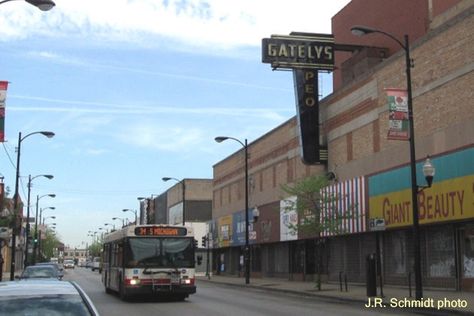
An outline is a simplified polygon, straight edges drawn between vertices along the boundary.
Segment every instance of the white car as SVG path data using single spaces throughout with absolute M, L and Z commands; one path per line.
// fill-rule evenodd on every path
M 88 296 L 76 282 L 54 280 L 54 279 L 43 280 L 35 279 L 26 279 L 26 280 L 3 282 L 0 288 L 0 315 L 71 315 L 98 316 L 99 314 L 97 310 Z
M 74 260 L 70 259 L 66 259 L 65 261 L 64 259 L 63 265 L 64 269 L 72 268 L 73 270 L 75 267 Z
M 100 274 L 101 272 L 101 264 L 100 259 L 102 258 L 98 257 L 94 257 L 92 262 L 92 266 L 91 267 L 92 271 L 98 270 Z

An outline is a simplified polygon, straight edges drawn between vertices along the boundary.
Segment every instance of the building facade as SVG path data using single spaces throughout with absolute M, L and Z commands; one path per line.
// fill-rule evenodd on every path
M 474 103 L 473 98 L 474 70 L 474 4 L 470 1 L 400 1 L 395 4 L 391 1 L 362 1 L 354 0 L 333 17 L 333 32 L 337 43 L 362 46 L 351 53 L 344 52 L 337 62 L 340 66 L 334 75 L 334 92 L 320 102 L 320 125 L 324 144 L 328 146 L 329 159 L 327 165 L 307 166 L 301 163 L 296 118 L 291 119 L 249 144 L 249 211 L 257 206 L 261 216 L 250 225 L 251 263 L 252 277 L 273 276 L 312 280 L 317 270 L 316 257 L 317 238 L 308 238 L 299 232 L 288 230 L 288 223 L 297 222 L 296 215 L 284 211 L 285 195 L 281 186 L 314 174 L 325 175 L 331 171 L 336 181 L 328 187 L 339 195 L 338 211 L 344 212 L 356 204 L 360 220 L 346 220 L 346 233 L 338 236 L 325 236 L 322 271 L 329 280 L 337 280 L 340 273 L 344 273 L 350 282 L 365 282 L 365 262 L 367 255 L 374 253 L 378 244 L 381 254 L 381 271 L 384 284 L 407 284 L 413 268 L 412 230 L 410 198 L 409 141 L 388 139 L 390 113 L 387 103 L 387 88 L 406 89 L 405 53 L 397 43 L 374 33 L 359 39 L 350 33 L 351 26 L 360 24 L 386 31 L 403 40 L 403 35 L 408 33 L 410 40 L 410 53 L 413 60 L 412 77 L 416 154 L 419 185 L 424 183 L 420 165 L 428 155 L 437 169 L 433 186 L 418 194 L 421 232 L 422 271 L 424 284 L 461 290 L 473 290 L 474 190 Z M 245 150 L 241 150 L 214 165 L 213 198 L 213 219 L 209 225 L 213 238 L 215 273 L 239 275 L 243 270 L 243 234 L 245 226 L 244 176 Z M 384 219 L 383 231 L 371 231 L 371 219 Z M 385 53 L 375 57 L 373 51 Z

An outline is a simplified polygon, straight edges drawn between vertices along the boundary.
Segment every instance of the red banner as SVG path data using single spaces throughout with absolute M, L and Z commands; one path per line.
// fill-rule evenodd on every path
M 4 142 L 4 135 L 5 115 L 5 107 L 6 93 L 8 85 L 8 81 L 0 81 L 0 142 Z

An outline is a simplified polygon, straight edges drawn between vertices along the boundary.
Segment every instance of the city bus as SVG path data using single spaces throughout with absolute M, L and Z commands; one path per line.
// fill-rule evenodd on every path
M 195 277 L 195 241 L 192 227 L 163 225 L 131 225 L 105 235 L 104 240 L 102 258 L 103 263 L 102 270 L 102 281 L 108 294 L 116 292 L 123 301 L 132 296 L 152 295 L 157 296 L 172 297 L 183 300 L 196 292 Z

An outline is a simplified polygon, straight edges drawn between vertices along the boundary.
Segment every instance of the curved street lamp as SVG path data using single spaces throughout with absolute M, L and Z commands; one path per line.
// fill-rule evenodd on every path
M 38 212 L 39 200 L 44 197 L 48 196 L 49 197 L 54 198 L 57 196 L 54 194 L 44 194 L 46 195 L 39 196 L 37 195 L 36 207 L 35 218 L 35 231 L 34 240 L 35 240 L 33 248 L 33 264 L 37 263 L 36 262 L 37 254 L 38 247 L 37 249 L 38 241 Z M 40 216 L 39 221 L 41 224 L 41 219 L 43 210 L 53 209 L 54 211 L 55 207 L 48 207 L 40 209 Z
M 112 227 L 111 231 L 115 231 L 115 225 L 111 223 L 104 223 L 104 226 L 107 226 L 112 225 Z
M 121 220 L 122 222 L 122 228 L 125 227 L 125 218 L 113 217 L 112 220 Z
M 11 282 L 14 280 L 14 276 L 16 264 L 16 236 L 17 232 L 16 231 L 20 229 L 20 220 L 18 212 L 19 192 L 20 165 L 21 145 L 22 141 L 28 137 L 37 134 L 41 134 L 49 138 L 53 137 L 55 134 L 49 131 L 39 131 L 30 133 L 23 137 L 21 132 L 19 132 L 18 140 L 17 155 L 16 173 L 15 182 L 14 205 L 14 221 L 12 233 L 12 244 L 11 255 L 10 278 Z
M 239 143 L 243 146 L 244 150 L 245 160 L 245 247 L 244 252 L 245 274 L 245 283 L 249 285 L 250 279 L 250 260 L 249 237 L 249 216 L 248 211 L 249 207 L 248 186 L 248 147 L 247 138 L 243 142 L 238 139 L 233 137 L 223 136 L 214 137 L 216 142 L 220 143 L 229 139 L 233 140 Z
M 47 196 L 52 197 L 56 197 L 56 194 L 46 194 L 41 196 L 37 196 L 36 205 L 36 212 L 35 233 L 35 238 L 36 242 L 34 243 L 33 252 L 33 265 L 34 263 L 35 265 L 37 256 L 39 256 L 39 252 L 41 249 L 39 246 L 41 242 L 41 234 L 38 233 L 39 229 L 38 228 L 38 203 L 41 198 Z M 41 224 L 41 220 L 43 216 L 43 211 L 51 210 L 55 210 L 57 208 L 53 206 L 51 206 L 40 209 L 39 223 Z
M 137 216 L 137 210 L 129 209 L 124 209 L 121 211 L 125 212 L 130 211 L 128 212 L 133 212 L 135 215 L 135 225 L 138 225 Z
M 407 34 L 404 35 L 404 44 L 393 35 L 384 31 L 365 26 L 352 26 L 351 31 L 353 35 L 361 36 L 373 33 L 379 33 L 397 42 L 405 52 L 406 79 L 407 89 L 407 101 L 409 125 L 410 164 L 411 184 L 411 201 L 413 212 L 413 228 L 414 250 L 415 293 L 416 299 L 419 300 L 423 297 L 422 284 L 421 257 L 419 226 L 419 209 L 417 196 L 419 192 L 425 188 L 430 187 L 434 176 L 435 170 L 428 158 L 423 167 L 423 172 L 427 180 L 428 186 L 420 186 L 417 184 L 416 171 L 415 138 L 414 130 L 413 105 L 411 75 L 412 62 L 410 56 L 409 38 Z
M 48 11 L 52 9 L 55 5 L 55 4 L 53 1 L 49 0 L 24 0 L 28 3 L 36 7 L 42 11 Z M 5 2 L 16 1 L 14 0 L 2 0 L 4 1 L 0 1 L 0 4 L 7 3 Z
M 185 188 L 186 190 L 185 183 L 185 179 L 181 180 L 171 177 L 164 177 L 161 179 L 165 182 L 170 181 L 168 180 L 173 180 L 179 183 L 181 183 L 182 187 L 182 199 L 183 203 L 182 212 L 182 225 L 185 226 L 185 217 L 186 213 L 185 208 Z
M 43 175 L 39 175 L 32 177 L 29 175 L 28 187 L 27 208 L 27 214 L 26 219 L 27 217 L 26 228 L 25 237 L 26 243 L 24 259 L 24 268 L 27 266 L 28 262 L 28 254 L 29 246 L 30 220 L 29 221 L 30 213 L 30 197 L 32 181 L 36 178 L 40 177 L 44 177 L 51 180 L 55 177 L 52 175 L 47 175 L 41 174 Z
M 44 218 L 43 219 L 42 223 L 43 227 L 45 225 L 45 221 L 48 219 L 56 219 L 56 216 L 48 216 Z M 50 223 L 50 225 L 56 225 L 56 223 Z

